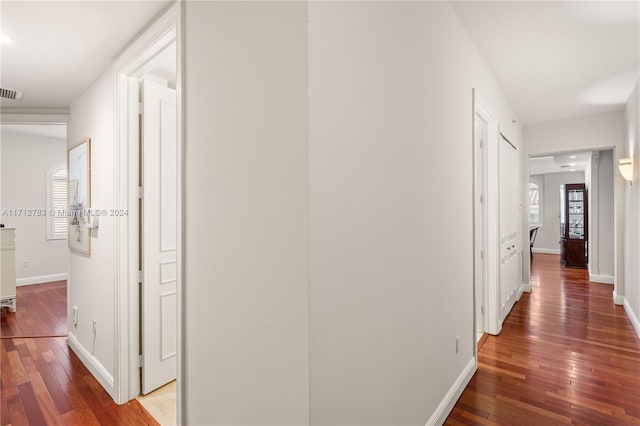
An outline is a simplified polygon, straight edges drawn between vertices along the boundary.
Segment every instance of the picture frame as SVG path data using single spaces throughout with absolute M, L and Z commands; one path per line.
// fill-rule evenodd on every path
M 87 138 L 68 148 L 67 153 L 68 183 L 68 202 L 69 206 L 68 219 L 68 244 L 71 251 L 83 254 L 90 255 L 91 251 L 91 229 L 88 222 L 91 203 L 91 139 Z

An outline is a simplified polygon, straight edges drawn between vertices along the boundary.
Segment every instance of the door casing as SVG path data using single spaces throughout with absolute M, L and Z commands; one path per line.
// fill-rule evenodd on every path
M 140 304 L 138 270 L 139 243 L 138 182 L 140 164 L 139 149 L 138 95 L 139 91 L 138 79 L 144 74 L 150 62 L 168 46 L 175 42 L 177 50 L 177 78 L 176 82 L 177 104 L 177 168 L 178 209 L 177 214 L 178 231 L 177 244 L 177 368 L 177 414 L 178 424 L 186 424 L 184 405 L 185 398 L 183 380 L 184 375 L 183 352 L 183 311 L 183 227 L 182 223 L 183 189 L 183 102 L 181 94 L 182 82 L 182 2 L 170 6 L 160 18 L 126 49 L 115 64 L 115 127 L 114 180 L 115 190 L 114 208 L 129 210 L 129 215 L 118 218 L 115 222 L 115 268 L 116 274 L 115 335 L 115 401 L 121 404 L 137 397 L 140 393 L 139 360 L 139 316 Z

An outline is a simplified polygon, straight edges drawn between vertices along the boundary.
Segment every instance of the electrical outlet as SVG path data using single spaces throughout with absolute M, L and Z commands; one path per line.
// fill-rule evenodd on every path
M 73 306 L 72 308 L 73 320 L 73 324 L 76 328 L 77 327 L 78 321 L 78 308 L 77 306 Z
M 460 336 L 457 336 L 456 339 L 456 354 L 458 354 L 460 350 L 460 345 L 461 343 Z
M 28 266 L 29 268 L 29 261 L 27 260 L 23 260 L 23 267 L 27 268 Z

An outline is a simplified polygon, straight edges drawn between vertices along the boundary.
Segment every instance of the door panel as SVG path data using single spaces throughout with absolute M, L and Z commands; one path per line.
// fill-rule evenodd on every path
M 143 116 L 142 121 L 142 180 L 143 190 L 142 213 L 142 237 L 141 241 L 143 274 L 142 311 L 142 352 L 144 359 L 142 379 L 142 393 L 146 394 L 160 387 L 176 378 L 177 323 L 176 272 L 177 262 L 177 161 L 176 92 L 153 81 L 143 80 L 142 89 Z
M 500 309 L 501 321 L 505 318 L 513 304 L 521 283 L 520 274 L 520 265 L 519 252 L 520 244 L 518 231 L 520 210 L 519 203 L 519 160 L 518 151 L 502 138 L 500 144 L 499 160 L 500 164 L 499 171 L 500 223 L 500 243 L 501 247 L 500 258 Z

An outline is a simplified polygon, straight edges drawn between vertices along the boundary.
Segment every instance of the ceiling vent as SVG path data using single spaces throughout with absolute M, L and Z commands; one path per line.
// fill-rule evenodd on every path
M 21 100 L 23 96 L 23 92 L 21 91 L 14 90 L 0 87 L 0 98 L 14 100 Z

